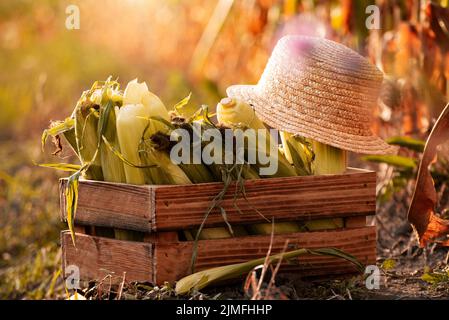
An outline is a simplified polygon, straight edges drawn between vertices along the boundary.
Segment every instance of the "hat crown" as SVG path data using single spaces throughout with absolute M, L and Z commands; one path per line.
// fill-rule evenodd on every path
M 369 128 L 371 112 L 376 103 L 383 77 L 382 73 L 365 58 L 349 48 L 330 40 L 303 36 L 287 36 L 280 39 L 275 47 L 260 79 L 258 85 L 262 91 L 284 95 L 292 95 L 306 92 L 308 96 L 302 95 L 302 107 L 297 108 L 299 112 L 306 112 L 310 109 L 327 114 L 338 116 L 341 111 L 329 109 L 329 104 L 341 103 L 346 105 L 343 111 L 349 114 L 353 113 L 363 117 L 355 123 L 356 128 Z M 322 99 L 319 104 L 317 98 L 328 98 L 328 103 Z

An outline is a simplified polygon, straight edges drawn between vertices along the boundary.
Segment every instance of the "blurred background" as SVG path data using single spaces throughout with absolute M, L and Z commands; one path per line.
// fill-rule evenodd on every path
M 345 44 L 366 56 L 386 74 L 384 88 L 376 110 L 373 130 L 383 137 L 405 135 L 424 140 L 433 123 L 449 99 L 449 16 L 448 1 L 406 0 L 345 0 L 341 1 L 301 0 L 80 0 L 63 1 L 49 0 L 2 0 L 0 7 L 0 298 L 55 298 L 64 293 L 60 273 L 59 230 L 66 228 L 58 219 L 58 177 L 64 176 L 52 170 L 36 167 L 34 163 L 75 161 L 67 149 L 57 156 L 51 156 L 52 146 L 48 145 L 44 154 L 41 150 L 40 135 L 52 120 L 63 119 L 70 114 L 82 91 L 90 87 L 95 80 L 105 80 L 110 74 L 124 84 L 136 77 L 147 82 L 150 88 L 170 107 L 191 92 L 194 104 L 216 105 L 228 85 L 242 83 L 256 83 L 277 40 L 285 34 L 302 34 L 329 38 Z M 379 173 L 379 210 L 399 220 L 380 221 L 385 225 L 393 221 L 396 227 L 380 231 L 380 254 L 393 255 L 388 235 L 393 238 L 397 229 L 410 232 L 405 216 L 415 168 L 392 167 L 384 163 L 374 167 Z M 80 8 L 80 30 L 66 29 L 66 7 L 73 4 Z M 380 10 L 380 29 L 367 29 L 365 21 L 371 15 L 364 10 L 374 3 Z M 443 184 L 448 177 L 444 160 L 438 175 Z M 401 150 L 402 155 L 418 159 L 420 153 L 412 150 Z M 352 161 L 356 166 L 367 167 L 372 165 L 355 157 Z

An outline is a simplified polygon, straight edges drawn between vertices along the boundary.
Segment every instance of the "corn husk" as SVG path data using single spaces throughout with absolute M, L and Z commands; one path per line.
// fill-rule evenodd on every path
M 75 126 L 75 131 L 77 146 L 77 153 L 81 162 L 82 166 L 89 164 L 89 166 L 87 170 L 83 172 L 83 176 L 87 179 L 90 179 L 99 181 L 103 181 L 103 173 L 101 167 L 101 157 L 98 152 L 99 141 L 98 138 L 98 106 L 91 102 L 88 96 L 83 94 L 83 96 L 78 103 L 74 112 Z
M 289 133 L 285 132 L 280 132 L 281 139 L 284 153 L 285 157 L 294 167 L 298 175 L 313 175 L 313 170 L 312 165 L 315 156 L 311 147 L 311 144 L 305 139 L 301 137 L 293 135 Z
M 262 152 L 261 146 L 265 144 L 265 155 L 269 155 L 271 141 L 270 135 L 264 124 L 257 116 L 251 106 L 241 101 L 234 100 L 229 98 L 223 98 L 217 106 L 217 118 L 220 123 L 231 128 L 247 128 L 255 130 L 266 130 L 263 141 L 257 140 L 257 148 L 256 152 Z M 278 171 L 269 177 L 280 177 L 297 176 L 296 172 L 293 166 L 288 161 L 276 147 L 277 151 L 275 155 L 270 155 L 274 161 L 278 160 Z M 281 233 L 300 232 L 300 228 L 298 224 L 293 222 L 286 222 L 284 223 L 275 223 L 274 230 L 275 234 Z M 263 223 L 250 226 L 251 230 L 254 234 L 270 234 L 272 229 L 271 223 Z M 251 166 L 258 169 L 263 166 L 259 163 Z M 249 146 L 248 145 L 247 152 L 254 152 L 253 147 Z M 261 159 L 258 155 L 256 159 Z
M 332 174 L 341 174 L 346 171 L 347 163 L 347 152 L 343 150 L 312 140 L 312 146 L 315 157 L 313 165 L 315 175 Z M 305 225 L 306 229 L 310 231 L 315 231 L 331 229 L 344 228 L 344 222 L 342 218 L 337 218 L 335 219 L 321 219 L 308 221 Z
M 346 171 L 347 163 L 347 152 L 344 150 L 312 140 L 312 145 L 313 151 L 315 155 L 314 164 L 314 169 L 315 175 L 332 174 L 341 174 Z
M 230 238 L 234 236 L 240 237 L 243 236 L 247 236 L 248 234 L 247 230 L 242 226 L 234 226 L 232 227 L 233 235 L 230 232 L 227 228 L 221 227 L 217 227 L 203 228 L 200 233 L 198 239 L 202 240 L 221 239 Z M 199 230 L 195 230 L 195 235 L 196 233 Z
M 274 263 L 280 260 L 290 260 L 299 256 L 307 254 L 332 256 L 344 259 L 354 264 L 361 273 L 363 270 L 363 265 L 353 256 L 335 248 L 323 248 L 319 249 L 300 249 L 271 256 L 267 258 L 261 258 L 242 263 L 213 268 L 198 272 L 185 277 L 179 280 L 176 284 L 175 290 L 178 295 L 186 294 L 194 290 L 200 290 L 210 285 L 218 283 L 227 280 L 241 277 L 246 275 L 254 268 L 265 263 Z
M 168 155 L 161 151 L 155 149 L 151 143 L 150 137 L 157 132 L 163 132 L 167 131 L 166 126 L 161 122 L 154 119 L 159 118 L 165 121 L 169 120 L 168 112 L 160 99 L 149 91 L 146 83 L 138 83 L 137 80 L 132 80 L 126 87 L 123 97 L 123 106 L 119 108 L 115 107 L 117 135 L 121 153 L 126 160 L 136 166 L 125 164 L 124 171 L 127 183 L 140 185 L 143 184 L 190 184 L 191 182 L 185 173 L 176 165 L 172 163 Z M 128 231 L 116 230 L 116 237 L 127 240 L 135 240 L 137 235 Z M 153 165 L 157 165 L 157 167 L 149 167 Z
M 301 230 L 298 224 L 290 222 L 276 222 L 274 225 L 274 230 L 270 223 L 255 224 L 247 226 L 248 229 L 251 234 L 260 235 L 270 235 L 273 230 L 274 234 L 283 234 L 300 232 Z
M 141 165 L 141 163 L 138 150 L 143 133 L 147 125 L 147 120 L 144 120 L 143 117 L 149 117 L 150 112 L 147 107 L 142 104 L 128 104 L 121 107 L 122 108 L 115 107 L 116 119 L 116 124 L 117 134 L 121 153 L 131 164 Z M 139 185 L 145 184 L 145 176 L 142 168 L 125 165 L 124 170 L 127 183 Z
M 126 183 L 126 178 L 124 165 L 120 158 L 115 155 L 105 143 L 100 144 L 100 156 L 103 175 L 105 181 L 120 183 Z M 120 146 L 117 133 L 116 120 L 116 114 L 113 106 L 114 102 L 106 90 L 103 91 L 102 96 L 101 105 L 104 106 L 100 109 L 100 115 L 105 112 L 108 113 L 103 115 L 105 117 L 106 123 L 103 136 L 114 149 L 120 152 Z M 105 106 L 103 105 L 112 104 L 109 106 Z
M 317 231 L 335 229 L 343 228 L 344 226 L 344 222 L 343 218 L 335 218 L 331 219 L 320 219 L 307 221 L 304 225 L 305 229 L 308 231 Z

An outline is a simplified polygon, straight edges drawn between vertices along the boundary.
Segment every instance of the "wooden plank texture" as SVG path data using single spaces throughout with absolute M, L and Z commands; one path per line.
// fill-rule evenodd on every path
M 62 259 L 63 270 L 70 265 L 74 265 L 79 268 L 81 280 L 100 280 L 109 275 L 122 276 L 126 271 L 126 279 L 132 281 L 133 279 L 143 281 L 153 279 L 153 249 L 154 245 L 150 243 L 124 241 L 76 233 L 76 247 L 73 246 L 69 231 L 63 231 L 61 235 Z
M 99 226 L 120 228 L 145 232 L 151 231 L 151 199 L 153 189 L 146 186 L 140 186 L 125 184 L 110 183 L 97 181 L 80 180 L 78 202 L 78 206 L 74 223 L 81 224 Z M 60 202 L 61 216 L 65 221 L 66 217 L 66 206 L 64 194 L 66 179 L 60 179 Z
M 81 280 L 101 279 L 110 272 L 116 275 L 122 275 L 125 271 L 127 281 L 149 281 L 154 283 L 161 284 L 165 281 L 175 281 L 187 274 L 193 248 L 192 242 L 181 242 L 167 243 L 163 242 L 145 243 L 123 241 L 90 236 L 83 234 L 76 234 L 76 249 L 72 244 L 69 232 L 65 231 L 61 233 L 63 253 L 63 266 L 76 265 L 80 268 Z M 339 248 L 353 255 L 361 262 L 365 264 L 375 264 L 376 258 L 376 234 L 375 227 L 355 228 L 323 232 L 317 232 L 297 233 L 285 235 L 276 235 L 273 245 L 273 254 L 278 253 L 282 250 L 286 240 L 289 240 L 289 250 L 297 248 L 310 248 L 333 247 Z M 228 239 L 199 241 L 196 269 L 199 270 L 233 263 L 237 263 L 266 256 L 270 241 L 270 236 L 248 236 Z M 295 271 L 304 276 L 327 276 L 351 273 L 356 271 L 353 265 L 346 261 L 332 257 L 308 255 L 300 257 L 297 265 L 285 265 L 284 271 Z
M 240 198 L 236 202 L 243 214 L 239 213 L 234 204 L 234 190 L 232 186 L 221 205 L 226 209 L 228 221 L 232 224 L 263 222 L 263 218 L 255 209 L 270 219 L 274 217 L 275 221 L 307 220 L 334 217 L 366 216 L 374 214 L 376 206 L 375 192 L 376 176 L 374 172 L 353 169 L 342 175 L 331 175 L 262 179 L 245 181 L 245 187 L 247 200 Z M 75 219 L 76 224 L 104 226 L 147 232 L 176 230 L 198 227 L 203 220 L 205 213 L 212 200 L 222 189 L 223 185 L 219 183 L 167 186 L 139 186 L 92 181 L 80 181 L 78 207 Z M 214 226 L 223 225 L 223 219 L 218 209 L 209 216 L 205 226 Z M 65 220 L 66 211 L 65 200 L 63 194 L 66 180 L 61 179 L 61 216 Z

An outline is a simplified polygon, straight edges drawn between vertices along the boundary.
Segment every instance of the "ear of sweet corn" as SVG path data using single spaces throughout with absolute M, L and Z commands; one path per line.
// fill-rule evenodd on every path
M 270 135 L 263 122 L 259 119 L 250 105 L 241 101 L 228 98 L 223 98 L 217 106 L 217 118 L 220 123 L 232 128 L 247 128 L 255 130 L 266 130 L 264 141 L 257 140 L 257 146 L 264 144 L 266 153 L 269 154 L 270 139 Z M 276 147 L 276 155 L 269 155 L 278 160 L 278 171 L 269 177 L 279 177 L 296 176 L 295 170 L 293 167 Z M 275 223 L 274 228 L 274 232 L 278 234 L 283 233 L 300 232 L 301 230 L 298 224 L 294 222 L 285 222 L 281 223 Z M 268 223 L 263 223 L 261 224 L 255 224 L 247 228 L 255 234 L 271 234 L 272 230 L 272 224 Z M 251 147 L 249 147 L 247 152 L 252 152 Z M 255 167 L 259 168 L 260 164 L 256 164 Z M 259 152 L 259 149 L 255 151 Z
M 346 171 L 347 163 L 347 151 L 328 145 L 321 143 L 317 141 L 313 140 L 312 143 L 312 147 L 315 155 L 314 164 L 314 171 L 316 175 L 331 174 L 341 174 Z
M 125 172 L 127 183 L 136 184 L 187 184 L 191 182 L 182 170 L 177 165 L 173 164 L 167 154 L 154 149 L 149 141 L 150 137 L 154 134 L 160 131 L 167 131 L 166 125 L 154 118 L 160 118 L 169 122 L 169 116 L 165 107 L 158 97 L 148 91 L 148 86 L 144 83 L 139 83 L 135 79 L 128 84 L 123 97 L 123 106 L 120 108 L 116 108 L 117 120 L 117 130 L 118 138 L 122 154 L 130 162 L 137 165 L 150 165 L 154 164 L 158 167 L 144 168 L 138 168 L 125 165 Z
M 364 266 L 353 256 L 335 248 L 319 248 L 317 249 L 300 249 L 270 256 L 252 260 L 246 262 L 218 267 L 204 270 L 187 276 L 179 280 L 176 284 L 175 290 L 178 295 L 186 294 L 193 290 L 201 290 L 209 285 L 218 283 L 226 280 L 240 277 L 248 274 L 254 267 L 267 263 L 272 264 L 280 260 L 287 261 L 304 254 L 321 255 L 336 257 L 351 262 L 356 267 L 359 272 L 363 272 Z
M 270 154 L 271 135 L 261 120 L 257 116 L 252 108 L 249 104 L 229 98 L 224 98 L 217 105 L 217 118 L 220 123 L 231 128 L 246 128 L 256 130 L 256 136 L 259 130 L 264 130 L 265 134 L 263 140 L 265 141 L 257 141 L 257 148 L 256 152 L 262 152 L 259 146 L 265 145 L 265 155 L 269 155 L 274 159 L 278 161 L 278 168 L 277 172 L 269 177 L 282 177 L 295 176 L 297 175 L 293 166 L 288 161 L 284 155 L 278 150 L 277 145 L 276 148 L 277 152 L 273 155 Z M 250 148 L 249 146 L 247 152 L 255 151 Z M 260 167 L 259 163 L 255 166 Z
M 212 174 L 208 169 L 207 166 L 202 163 L 193 163 L 191 155 L 190 163 L 181 163 L 177 165 L 184 173 L 192 183 L 204 183 L 211 182 L 215 181 L 215 180 Z M 171 148 L 173 145 L 170 140 L 170 135 L 158 132 L 151 136 L 151 141 L 153 148 L 160 152 L 164 152 L 167 156 L 171 153 Z
M 273 229 L 273 227 L 271 223 L 254 224 L 247 227 L 250 233 L 253 234 L 264 235 L 268 235 L 272 233 L 272 231 L 276 234 L 280 234 L 293 233 L 302 231 L 298 225 L 298 224 L 291 222 L 276 222 Z
M 311 148 L 310 143 L 306 141 L 306 139 L 293 135 L 284 131 L 281 131 L 280 135 L 283 147 L 285 157 L 295 168 L 298 175 L 312 175 L 313 173 L 312 163 L 314 160 L 314 154 Z
M 228 229 L 223 227 L 212 227 L 208 228 L 204 228 L 202 229 L 198 238 L 199 240 L 218 239 L 230 238 L 232 236 Z
M 77 149 L 77 153 L 83 166 L 88 163 L 90 163 L 89 168 L 84 173 L 85 178 L 89 179 L 103 181 L 103 175 L 101 167 L 101 157 L 98 153 L 98 134 L 97 130 L 98 124 L 98 111 L 86 93 L 83 93 L 82 97 L 76 106 L 74 114 L 75 124 L 75 132 Z
M 320 219 L 307 221 L 304 225 L 305 229 L 308 231 L 317 231 L 342 228 L 344 227 L 344 223 L 343 218 L 334 218 L 332 219 Z
M 152 118 L 158 117 L 168 121 L 169 119 L 168 113 L 160 99 L 149 91 L 146 83 L 138 83 L 137 80 L 133 80 L 126 87 L 123 97 L 123 106 L 115 108 L 117 137 L 121 153 L 126 160 L 135 165 L 134 167 L 126 164 L 123 165 L 126 182 L 132 184 L 187 184 L 192 182 L 179 167 L 172 163 L 168 155 L 153 148 L 149 143 L 151 135 L 157 132 L 166 130 L 165 125 Z M 135 233 L 124 230 L 115 230 L 116 238 L 124 240 L 135 240 L 140 236 Z M 156 165 L 158 167 L 145 167 L 143 166 Z
M 177 185 L 188 184 L 192 184 L 192 182 L 184 171 L 177 165 L 172 162 L 168 154 L 162 151 L 154 149 L 150 147 L 148 148 L 143 148 L 144 151 L 141 151 L 141 157 L 143 163 L 145 164 L 148 162 L 144 159 L 147 158 L 149 163 L 153 163 L 158 165 L 158 167 L 150 168 L 146 171 L 146 179 L 154 184 L 173 184 Z
M 217 120 L 221 123 L 229 127 L 239 127 L 255 129 L 255 130 L 262 129 L 267 129 L 263 123 L 257 116 L 254 111 L 249 104 L 233 99 L 227 97 L 222 99 L 217 105 Z
M 136 79 L 127 84 L 123 97 L 123 103 L 122 107 L 115 107 L 116 121 L 116 128 L 120 149 L 122 154 L 128 161 L 137 166 L 141 165 L 139 153 L 139 147 L 144 133 L 147 128 L 148 120 L 152 115 L 151 106 L 147 104 L 143 104 L 143 96 L 149 90 L 145 83 L 138 83 Z M 124 165 L 124 170 L 127 183 L 134 184 L 145 184 L 145 176 L 144 169 L 130 166 L 131 165 Z
M 346 171 L 347 163 L 347 152 L 344 150 L 312 140 L 312 146 L 315 157 L 313 164 L 315 175 L 332 174 L 341 174 Z M 314 231 L 330 229 L 343 228 L 344 224 L 343 218 L 337 218 L 333 219 L 322 219 L 306 222 L 305 226 L 307 230 Z
M 105 181 L 121 183 L 126 183 L 126 177 L 123 163 L 110 149 L 105 143 L 100 143 L 100 153 L 101 165 L 104 178 Z M 115 103 L 112 99 L 112 92 L 108 92 L 110 88 L 106 88 L 103 92 L 101 101 L 101 105 L 111 104 L 108 114 L 107 114 L 105 131 L 103 136 L 114 149 L 120 152 L 120 147 L 117 133 L 116 120 L 116 115 L 113 106 Z M 100 114 L 106 112 L 105 108 L 100 109 Z
M 233 237 L 232 236 L 229 230 L 229 229 L 222 227 L 211 227 L 209 228 L 203 228 L 200 234 L 198 239 L 200 240 L 221 239 Z M 248 235 L 248 233 L 245 228 L 244 226 L 233 226 L 232 228 L 234 237 L 235 236 L 244 236 Z M 195 235 L 197 231 L 198 230 L 195 230 Z
M 121 108 L 115 107 L 116 118 L 116 126 L 119 145 L 122 154 L 130 163 L 137 165 L 141 165 L 139 154 L 139 144 L 148 121 L 142 118 L 145 117 L 149 117 L 149 111 L 147 107 L 142 104 L 125 104 Z M 145 184 L 145 176 L 143 171 L 144 169 L 133 167 L 128 165 L 124 165 L 124 170 L 127 183 L 139 185 Z

